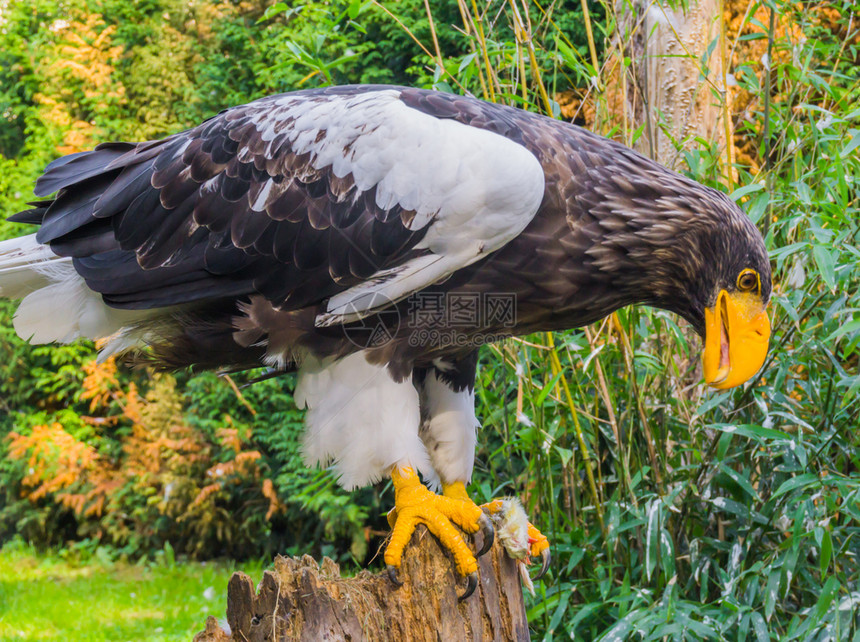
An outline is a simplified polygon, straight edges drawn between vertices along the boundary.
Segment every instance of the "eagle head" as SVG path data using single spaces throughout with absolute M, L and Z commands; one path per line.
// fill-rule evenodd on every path
M 709 385 L 718 389 L 726 389 L 742 384 L 756 374 L 763 364 L 767 352 L 771 328 L 766 308 L 772 291 L 770 266 L 762 236 L 750 221 L 734 204 L 728 203 L 734 210 L 728 224 L 730 228 L 724 236 L 724 246 L 718 257 L 713 257 L 713 274 L 702 281 L 706 284 L 704 309 L 696 309 L 696 325 L 704 344 L 703 359 L 704 379 Z
M 732 388 L 747 381 L 761 368 L 767 352 L 771 328 L 767 308 L 772 290 L 770 265 L 762 236 L 747 216 L 724 194 L 691 182 L 690 193 L 684 195 L 683 202 L 670 198 L 658 203 L 656 218 L 671 222 L 672 234 L 661 247 L 663 255 L 649 272 L 656 275 L 655 281 L 645 287 L 652 292 L 656 305 L 677 312 L 691 323 L 703 341 L 703 367 L 706 384 L 718 389 Z
M 704 380 L 712 387 L 723 389 L 743 384 L 763 366 L 771 328 L 766 310 L 771 294 L 771 272 L 765 245 L 760 232 L 745 213 L 725 195 L 624 150 L 620 152 L 629 164 L 609 170 L 590 186 L 588 215 L 571 223 L 574 229 L 585 229 L 590 236 L 589 259 L 592 272 L 606 279 L 604 291 L 619 292 L 619 298 L 610 304 L 613 308 L 629 302 L 650 305 L 677 313 L 691 323 L 703 341 Z

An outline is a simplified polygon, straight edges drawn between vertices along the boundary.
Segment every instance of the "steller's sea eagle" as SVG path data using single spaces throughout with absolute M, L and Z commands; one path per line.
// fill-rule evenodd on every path
M 107 144 L 53 161 L 35 184 L 40 201 L 10 220 L 41 225 L 35 234 L 0 243 L 0 286 L 4 297 L 23 299 L 13 320 L 18 335 L 37 344 L 109 337 L 103 353 L 145 358 L 167 368 L 248 368 L 263 365 L 298 373 L 295 400 L 307 410 L 304 446 L 307 462 L 331 465 L 346 489 L 392 477 L 395 490 L 392 537 L 384 555 L 393 579 L 416 523 L 425 523 L 453 553 L 457 569 L 475 589 L 477 559 L 453 524 L 470 533 L 492 528 L 486 515 L 465 493 L 472 473 L 478 424 L 473 407 L 478 346 L 501 337 L 580 327 L 633 303 L 674 311 L 690 322 L 704 341 L 704 381 L 718 389 L 739 385 L 756 373 L 765 358 L 770 331 L 766 308 L 771 292 L 771 273 L 763 239 L 746 215 L 726 195 L 674 173 L 624 146 L 567 123 L 469 97 L 391 86 L 345 86 L 286 93 L 230 108 L 194 128 L 157 141 Z M 548 541 L 531 527 L 529 554 L 548 556 Z

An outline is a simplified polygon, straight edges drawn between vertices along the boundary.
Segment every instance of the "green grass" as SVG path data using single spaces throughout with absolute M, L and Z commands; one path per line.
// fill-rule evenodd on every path
M 19 544 L 0 548 L 0 641 L 17 642 L 36 640 L 93 641 L 146 641 L 190 640 L 196 632 L 202 630 L 207 615 L 224 618 L 226 603 L 226 586 L 231 573 L 238 567 L 217 563 L 184 562 L 153 564 L 113 562 L 97 554 L 85 562 L 67 560 L 55 554 L 39 554 L 28 546 Z M 240 568 L 259 580 L 261 569 L 259 561 L 243 564 Z

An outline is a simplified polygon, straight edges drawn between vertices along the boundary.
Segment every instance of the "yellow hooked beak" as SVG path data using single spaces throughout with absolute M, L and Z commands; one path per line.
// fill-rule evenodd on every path
M 726 389 L 742 384 L 758 372 L 764 361 L 767 352 L 770 333 L 770 321 L 759 296 L 750 293 L 738 292 L 731 294 L 723 289 L 718 295 L 715 307 L 705 309 L 705 344 L 703 356 L 704 381 L 713 388 Z

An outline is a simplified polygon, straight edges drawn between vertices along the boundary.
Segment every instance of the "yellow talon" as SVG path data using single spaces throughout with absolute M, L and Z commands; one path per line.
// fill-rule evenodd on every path
M 499 513 L 503 508 L 503 499 L 497 498 L 483 505 L 482 504 L 482 508 L 492 515 Z
M 456 482 L 449 484 L 442 484 L 443 495 L 447 497 L 464 501 L 474 504 L 467 492 L 464 482 Z
M 467 493 L 464 482 L 454 482 L 454 483 L 442 485 L 443 495 L 452 499 L 463 502 L 482 510 L 482 514 L 478 522 L 478 526 L 482 532 L 482 546 L 476 553 L 476 557 L 480 557 L 492 548 L 495 537 L 495 532 L 492 522 L 484 511 L 477 506 Z
M 535 557 L 541 554 L 545 550 L 549 549 L 549 543 L 547 537 L 540 532 L 536 527 L 529 522 L 528 525 L 528 538 L 530 546 L 530 556 Z
M 472 593 L 477 579 L 477 559 L 453 525 L 470 534 L 483 530 L 483 548 L 477 553 L 478 557 L 489 550 L 494 538 L 493 522 L 500 531 L 500 540 L 512 558 L 528 563 L 527 557 L 541 556 L 543 562 L 538 578 L 546 572 L 550 559 L 548 539 L 529 522 L 519 500 L 512 498 L 495 499 L 482 507 L 477 506 L 469 497 L 464 482 L 444 483 L 441 496 L 433 493 L 423 486 L 412 468 L 395 468 L 391 472 L 395 491 L 395 507 L 390 510 L 387 517 L 392 530 L 392 535 L 384 556 L 392 581 L 399 584 L 395 570 L 401 566 L 403 552 L 418 524 L 423 523 L 454 556 L 457 571 L 463 576 L 469 576 L 469 586 L 461 599 Z M 524 580 L 529 587 L 531 583 L 523 565 Z
M 453 524 L 470 533 L 476 532 L 480 527 L 480 521 L 483 515 L 482 510 L 472 502 L 455 497 L 436 495 L 422 485 L 416 473 L 410 467 L 400 468 L 395 467 L 391 473 L 395 491 L 395 507 L 387 516 L 392 529 L 392 535 L 384 556 L 386 564 L 395 568 L 400 567 L 404 550 L 418 524 L 424 524 L 453 555 L 458 572 L 463 576 L 477 572 L 477 560 Z

